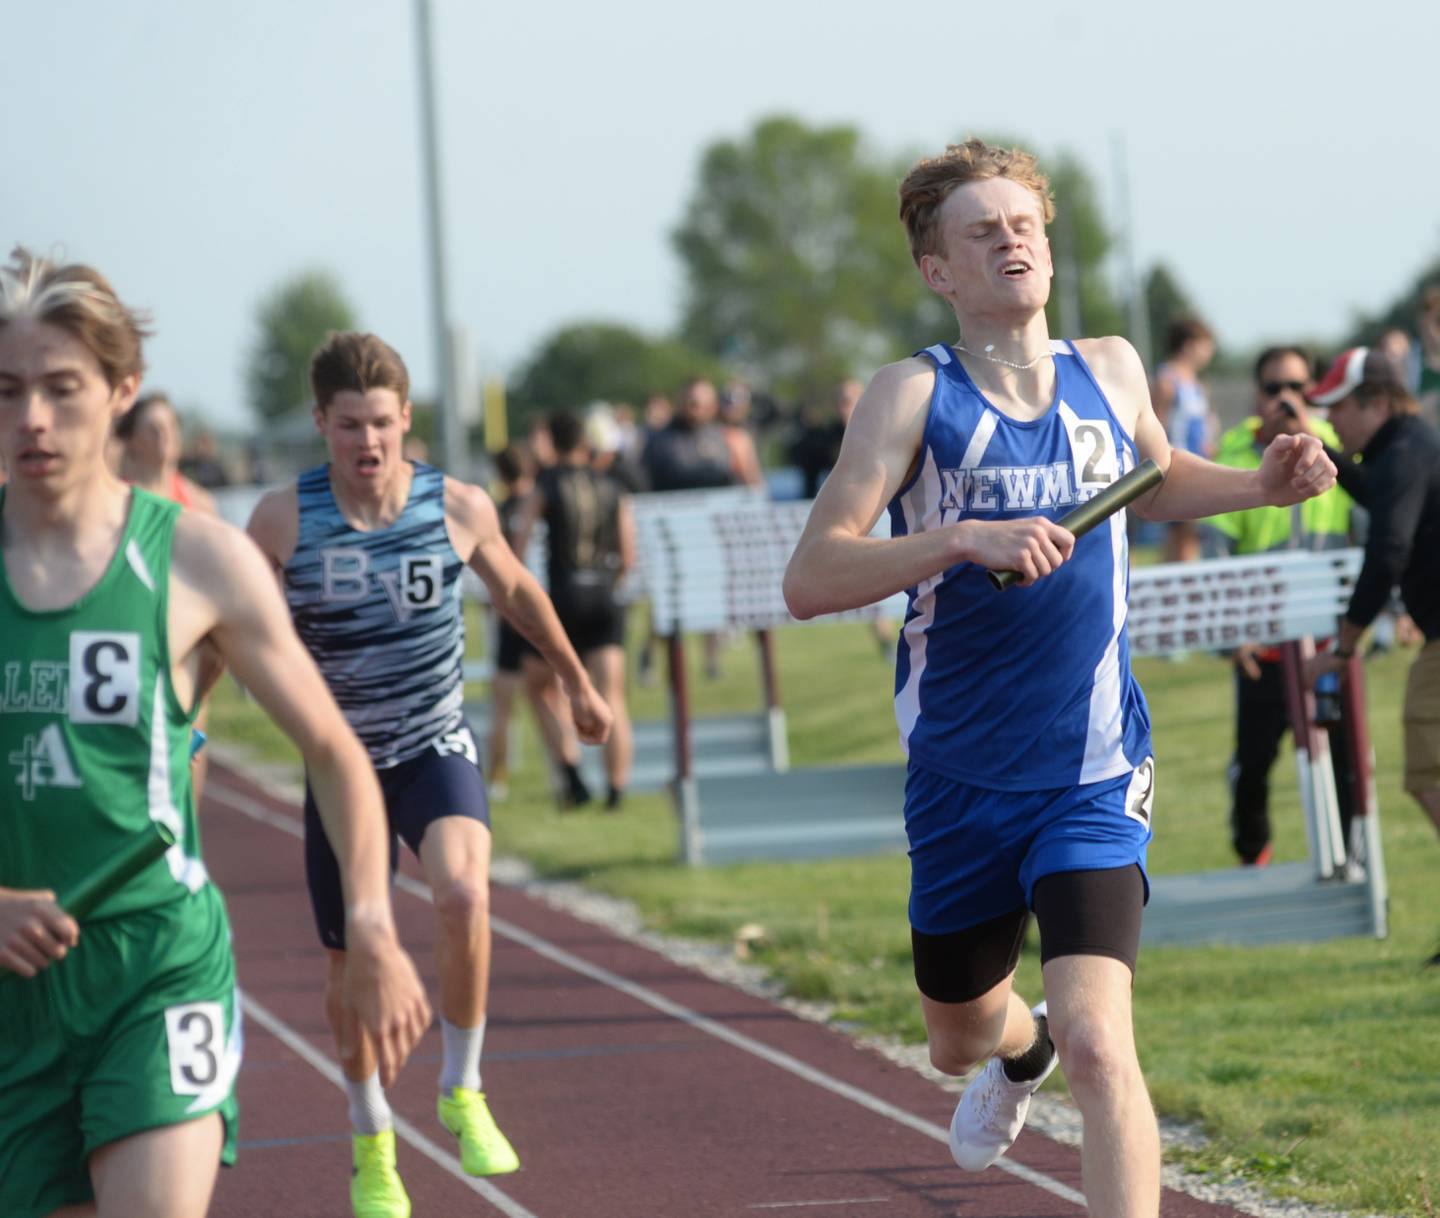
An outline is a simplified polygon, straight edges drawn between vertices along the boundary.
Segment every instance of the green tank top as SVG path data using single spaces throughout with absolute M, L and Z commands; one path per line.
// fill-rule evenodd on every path
M 192 713 L 181 706 L 172 687 L 167 631 L 170 563 L 178 506 L 135 488 L 117 551 L 96 585 L 68 609 L 33 611 L 19 603 L 0 560 L 0 789 L 0 887 L 60 890 L 85 875 L 153 821 L 164 822 L 179 843 L 90 915 L 92 920 L 159 906 L 199 890 L 208 882 L 199 847 L 188 755 Z M 0 516 L 5 508 L 5 490 L 0 487 Z

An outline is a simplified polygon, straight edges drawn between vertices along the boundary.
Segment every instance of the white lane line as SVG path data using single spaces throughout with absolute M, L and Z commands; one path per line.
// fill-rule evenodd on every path
M 405 1119 L 396 1115 L 393 1119 L 397 1134 L 442 1169 L 485 1199 L 509 1218 L 538 1218 L 535 1214 L 483 1179 L 465 1175 L 458 1161 Z M 246 993 L 241 994 L 246 1017 L 253 1019 L 344 1092 L 344 1079 L 338 1066 L 318 1051 L 301 1035 Z
M 887 1119 L 948 1146 L 948 1130 L 814 1068 L 796 1058 L 716 1022 L 618 974 L 584 960 L 506 920 L 492 915 L 492 931 L 533 951 L 559 965 L 632 997 L 637 1001 L 769 1063 L 801 1079 Z M 1083 1193 L 1021 1163 L 1002 1158 L 994 1166 L 1021 1180 L 1084 1209 L 1086 1204 Z M 245 796 L 225 791 L 221 800 L 235 810 L 303 839 L 303 822 L 297 818 L 268 809 Z M 432 900 L 428 887 L 401 873 L 396 880 L 397 886 L 427 902 Z M 213 779 L 206 790 L 206 798 L 221 796 Z

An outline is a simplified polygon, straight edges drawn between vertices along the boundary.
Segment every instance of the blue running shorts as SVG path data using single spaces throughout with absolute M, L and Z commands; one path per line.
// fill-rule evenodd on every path
M 1149 757 L 1134 770 L 1111 780 L 1059 789 L 1031 791 L 1000 791 L 963 784 L 911 762 L 906 782 L 905 815 L 911 865 L 910 922 L 915 929 L 931 935 L 950 934 L 1022 908 L 1031 909 L 1035 884 L 1043 876 L 1064 872 L 1117 868 L 1136 863 L 1144 875 L 1154 792 L 1154 762 Z

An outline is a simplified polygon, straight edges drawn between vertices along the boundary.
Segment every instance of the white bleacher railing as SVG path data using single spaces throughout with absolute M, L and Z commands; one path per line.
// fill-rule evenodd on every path
M 1260 555 L 1131 569 L 1127 631 L 1133 655 L 1165 654 L 1181 650 L 1232 650 L 1242 644 L 1267 645 L 1309 636 L 1323 637 L 1334 633 L 1338 617 L 1345 611 L 1364 554 L 1358 547 L 1324 552 L 1283 551 Z
M 756 501 L 742 505 L 713 508 L 699 501 L 685 506 L 649 505 L 636 513 L 645 594 L 650 601 L 655 632 L 664 635 L 678 630 L 702 632 L 735 629 L 762 629 L 796 623 L 783 602 L 782 585 L 784 570 L 804 528 L 812 503 Z M 903 616 L 907 599 L 901 593 L 880 603 L 818 620 L 859 619 Z M 888 536 L 888 521 L 882 518 L 875 531 L 877 536 Z

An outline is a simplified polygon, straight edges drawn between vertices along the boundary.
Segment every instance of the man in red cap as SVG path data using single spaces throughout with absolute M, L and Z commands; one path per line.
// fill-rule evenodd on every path
M 1329 407 L 1343 400 L 1351 394 L 1364 382 L 1385 382 L 1402 383 L 1399 371 L 1381 350 L 1358 346 L 1346 350 L 1337 355 L 1321 379 L 1305 392 L 1308 400 L 1316 406 Z
M 1349 606 L 1340 620 L 1336 648 L 1311 659 L 1305 673 L 1311 682 L 1326 672 L 1342 670 L 1398 584 L 1406 609 L 1426 639 L 1408 677 L 1404 709 L 1406 790 L 1418 801 L 1440 833 L 1440 432 L 1419 416 L 1419 404 L 1372 352 L 1359 347 L 1342 354 L 1308 395 L 1313 404 L 1329 407 L 1329 420 L 1343 447 L 1345 455 L 1336 461 L 1338 482 L 1371 514 L 1364 559 Z M 1426 963 L 1440 966 L 1440 950 Z

